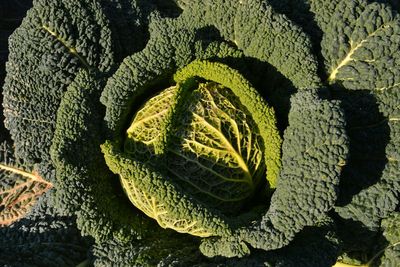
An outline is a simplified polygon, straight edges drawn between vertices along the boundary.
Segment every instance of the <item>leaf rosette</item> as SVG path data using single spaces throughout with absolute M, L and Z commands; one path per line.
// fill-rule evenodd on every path
M 97 73 L 85 70 L 79 72 L 64 94 L 58 113 L 51 153 L 57 172 L 60 202 L 77 214 L 78 226 L 84 235 L 91 235 L 99 242 L 115 239 L 124 243 L 136 240 L 151 240 L 160 236 L 181 240 L 189 236 L 162 229 L 169 228 L 194 235 L 191 243 L 200 244 L 201 253 L 210 257 L 219 255 L 230 257 L 247 255 L 255 248 L 266 250 L 278 249 L 290 243 L 298 232 L 307 226 L 317 225 L 335 203 L 340 172 L 347 156 L 347 140 L 343 115 L 338 102 L 323 98 L 317 73 L 317 63 L 311 52 L 311 44 L 306 35 L 284 16 L 276 14 L 270 7 L 261 1 L 251 0 L 237 4 L 222 1 L 208 2 L 195 2 L 176 19 L 154 17 L 150 26 L 150 39 L 143 50 L 126 58 L 112 77 L 108 80 Z M 278 73 L 298 91 L 290 96 L 290 107 L 282 117 L 280 98 L 264 98 L 265 94 L 273 90 L 280 93 L 285 89 L 273 85 L 271 73 Z M 247 61 L 266 64 L 273 69 L 251 87 L 249 71 L 242 63 Z

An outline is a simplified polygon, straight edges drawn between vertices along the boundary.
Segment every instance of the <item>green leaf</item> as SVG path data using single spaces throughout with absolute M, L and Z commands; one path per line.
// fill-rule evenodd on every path
M 162 152 L 157 149 L 160 143 L 163 139 L 162 128 L 171 114 L 172 109 L 172 105 L 175 101 L 178 92 L 177 87 L 173 86 L 169 88 L 162 91 L 162 92 L 148 100 L 136 114 L 127 131 L 127 137 L 125 143 L 125 150 L 127 153 L 131 153 L 138 157 L 142 154 L 146 157 L 150 157 L 155 154 Z
M 371 229 L 378 228 L 381 220 L 387 217 L 395 210 L 399 203 L 400 183 L 397 178 L 400 172 L 400 149 L 399 145 L 400 129 L 400 70 L 399 66 L 400 58 L 399 48 L 400 38 L 400 16 L 387 5 L 360 0 L 349 1 L 343 0 L 338 0 L 334 10 L 330 12 L 329 21 L 320 24 L 324 34 L 321 45 L 327 74 L 327 80 L 336 89 L 332 92 L 342 101 L 347 120 L 347 128 L 350 135 L 350 156 L 342 175 L 341 180 L 342 186 L 352 183 L 358 186 L 346 186 L 355 192 L 350 196 L 345 196 L 346 201 L 341 201 L 336 210 L 342 218 L 358 220 Z M 323 21 L 319 17 L 327 15 L 323 12 L 316 13 L 317 21 Z M 369 180 L 367 184 L 357 180 Z M 341 190 L 341 195 L 345 194 L 346 190 Z M 317 1 L 314 1 L 318 5 L 323 5 Z M 353 108 L 358 103 L 359 107 Z
M 230 202 L 236 202 L 248 198 L 252 193 L 263 175 L 265 168 L 263 156 L 263 140 L 255 123 L 250 114 L 229 89 L 214 83 L 200 84 L 198 88 L 192 92 L 191 97 L 186 99 L 182 114 L 179 121 L 179 125 L 173 132 L 173 143 L 168 147 L 169 153 L 168 169 L 180 179 L 190 184 L 214 199 L 209 203 Z M 204 184 L 204 187 L 199 187 Z
M 400 40 L 400 21 L 398 16 L 388 7 L 378 4 L 371 4 L 367 5 L 366 1 L 360 0 L 355 1 L 342 1 L 337 8 L 330 25 L 331 30 L 325 34 L 322 44 L 323 53 L 326 60 L 326 67 L 328 75 L 328 80 L 331 84 L 336 83 L 342 83 L 345 88 L 350 89 L 365 89 L 379 92 L 400 86 L 400 69 L 397 68 L 400 58 L 400 53 L 398 53 L 398 44 Z M 333 47 L 332 43 L 339 43 Z

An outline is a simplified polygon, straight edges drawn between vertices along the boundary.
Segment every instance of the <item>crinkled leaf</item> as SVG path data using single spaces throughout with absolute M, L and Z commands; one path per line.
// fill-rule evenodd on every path
M 70 1 L 36 0 L 19 27 L 9 38 L 9 55 L 6 67 L 7 73 L 3 90 L 5 123 L 15 143 L 16 155 L 29 162 L 36 163 L 50 160 L 48 151 L 52 141 L 55 124 L 55 117 L 62 97 L 68 86 L 73 80 L 79 69 L 94 69 L 104 73 L 110 72 L 117 63 L 121 62 L 124 57 L 142 48 L 146 40 L 144 27 L 147 23 L 147 16 L 151 9 L 151 4 L 146 1 L 128 0 L 84 0 Z
M 212 83 L 200 84 L 199 88 L 193 92 L 186 102 L 177 127 L 173 132 L 173 142 L 168 148 L 170 155 L 167 166 L 170 171 L 178 178 L 194 186 L 201 192 L 214 199 L 210 202 L 216 205 L 220 202 L 231 202 L 240 201 L 250 196 L 264 173 L 265 166 L 262 153 L 263 141 L 259 133 L 258 128 L 251 116 L 229 89 Z
M 139 209 L 143 211 L 146 215 L 156 220 L 159 225 L 164 228 L 169 228 L 182 233 L 188 233 L 192 235 L 203 237 L 214 236 L 225 236 L 231 234 L 226 218 L 216 211 L 195 201 L 189 196 L 184 191 L 180 186 L 173 183 L 171 178 L 157 171 L 154 167 L 131 158 L 119 149 L 117 143 L 107 141 L 102 147 L 106 162 L 111 171 L 119 175 L 123 187 L 132 203 Z
M 140 157 L 140 154 L 144 154 L 142 158 L 149 158 L 153 155 L 162 152 L 157 149 L 160 142 L 162 142 L 163 136 L 163 131 L 161 130 L 171 113 L 172 105 L 175 101 L 177 93 L 177 87 L 173 86 L 165 90 L 148 100 L 145 104 L 136 114 L 127 132 L 127 137 L 125 143 L 125 150 L 127 153 L 131 153 L 135 155 L 135 157 Z
M 358 0 L 356 1 L 342 1 L 334 16 L 336 16 L 336 20 L 331 22 L 331 31 L 326 33 L 323 42 L 323 51 L 326 61 L 326 66 L 329 77 L 328 79 L 331 83 L 340 82 L 348 89 L 366 89 L 370 90 L 383 91 L 400 85 L 400 70 L 396 67 L 399 63 L 400 55 L 397 51 L 400 38 L 400 20 L 391 9 L 382 5 L 375 4 L 365 5 L 364 0 Z M 335 40 L 339 40 L 339 44 L 333 47 L 332 44 L 338 42 Z
M 351 196 L 341 196 L 339 206 L 336 210 L 343 218 L 356 220 L 361 222 L 371 229 L 379 228 L 380 220 L 385 218 L 399 206 L 400 186 L 400 156 L 399 152 L 400 124 L 400 57 L 399 49 L 400 37 L 400 16 L 387 5 L 360 0 L 349 1 L 343 0 L 335 0 L 335 5 L 326 4 L 330 1 L 313 1 L 312 3 L 316 18 L 324 33 L 321 45 L 328 81 L 338 90 L 334 90 L 335 97 L 343 100 L 347 121 L 347 129 L 350 135 L 350 157 L 345 167 L 341 180 L 341 186 L 355 185 Z M 358 108 L 351 108 L 355 102 Z M 349 189 L 345 189 L 340 191 L 348 193 Z M 358 94 L 349 93 L 350 89 Z M 363 179 L 368 183 L 359 183 Z M 368 100 L 363 103 L 361 99 Z
M 2 156 L 3 157 L 0 164 L 0 226 L 7 226 L 22 218 L 31 208 L 36 202 L 38 197 L 44 193 L 52 187 L 52 184 L 48 182 L 38 175 L 35 171 L 31 171 L 25 166 L 12 159 L 12 155 L 10 155 L 10 151 L 4 143 L 1 148 Z

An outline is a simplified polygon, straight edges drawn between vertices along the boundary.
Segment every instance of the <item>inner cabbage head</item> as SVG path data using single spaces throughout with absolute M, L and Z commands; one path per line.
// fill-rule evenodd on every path
M 181 185 L 189 195 L 205 205 L 217 208 L 225 213 L 233 213 L 239 210 L 244 204 L 255 192 L 266 171 L 263 153 L 264 149 L 264 144 L 258 128 L 250 113 L 231 90 L 215 82 L 192 83 L 178 84 L 162 91 L 147 101 L 136 113 L 127 131 L 124 146 L 124 150 L 133 157 L 149 163 L 168 173 L 168 177 Z

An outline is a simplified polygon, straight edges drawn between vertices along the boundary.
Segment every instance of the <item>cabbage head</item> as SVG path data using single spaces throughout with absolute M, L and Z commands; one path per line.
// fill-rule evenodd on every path
M 274 112 L 251 85 L 235 70 L 223 64 L 196 60 L 177 72 L 174 77 L 176 84 L 162 91 L 148 100 L 135 114 L 122 142 L 107 143 L 104 147 L 107 163 L 112 171 L 120 175 L 120 180 L 125 192 L 133 204 L 148 216 L 156 220 L 160 226 L 201 237 L 230 235 L 234 225 L 225 215 L 237 214 L 261 186 L 265 191 L 274 187 L 280 163 L 280 149 L 281 141 L 276 125 Z

